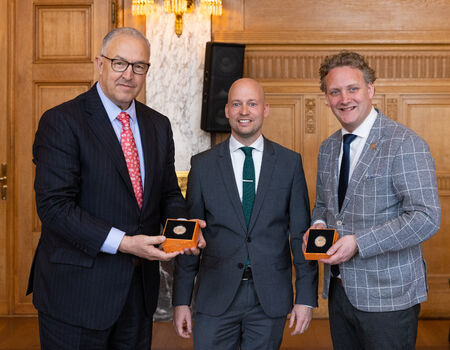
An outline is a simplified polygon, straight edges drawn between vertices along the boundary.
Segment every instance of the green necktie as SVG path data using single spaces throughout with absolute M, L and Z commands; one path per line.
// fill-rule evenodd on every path
M 254 201 L 255 195 L 255 172 L 252 154 L 253 147 L 241 147 L 240 149 L 245 153 L 245 159 L 243 169 L 243 185 L 242 202 L 243 210 L 246 222 L 248 228 L 250 221 L 253 208 Z

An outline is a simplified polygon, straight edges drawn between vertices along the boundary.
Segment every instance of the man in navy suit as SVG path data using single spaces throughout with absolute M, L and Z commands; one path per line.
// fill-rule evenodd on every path
M 317 263 L 305 261 L 301 248 L 303 235 L 310 224 L 310 218 L 308 194 L 300 155 L 264 138 L 262 134 L 263 121 L 269 114 L 269 106 L 266 102 L 262 86 L 254 80 L 246 78 L 235 81 L 230 90 L 225 111 L 232 130 L 230 138 L 210 150 L 194 156 L 188 180 L 187 201 L 191 215 L 206 220 L 208 226 L 203 233 L 208 244 L 200 256 L 188 256 L 178 257 L 174 277 L 174 323 L 177 333 L 187 339 L 192 331 L 192 321 L 189 307 L 193 293 L 195 276 L 197 279 L 197 290 L 195 303 L 194 349 L 199 350 L 249 349 L 262 350 L 272 350 L 280 348 L 287 314 L 291 313 L 290 326 L 295 334 L 303 333 L 308 327 L 312 314 L 312 308 L 317 306 Z M 296 274 L 294 299 L 292 284 L 292 255 Z
M 149 66 L 150 46 L 147 39 L 134 28 L 118 28 L 107 34 L 103 41 L 101 55 L 95 58 L 100 80 L 89 91 L 44 113 L 40 121 L 33 148 L 36 171 L 35 185 L 37 210 L 42 223 L 42 232 L 33 262 L 28 291 L 33 293 L 33 303 L 38 310 L 41 345 L 43 349 L 150 349 L 151 340 L 152 315 L 156 308 L 159 288 L 159 260 L 169 260 L 183 252 L 167 253 L 156 247 L 165 240 L 160 234 L 160 225 L 168 218 L 189 217 L 178 185 L 174 165 L 174 146 L 169 119 L 135 100 L 144 83 Z M 198 248 L 185 253 L 198 253 Z M 201 237 L 199 247 L 205 243 Z

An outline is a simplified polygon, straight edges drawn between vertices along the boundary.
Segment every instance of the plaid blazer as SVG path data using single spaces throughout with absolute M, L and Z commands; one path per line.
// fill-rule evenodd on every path
M 338 208 L 338 162 L 341 146 L 341 130 L 336 132 L 323 142 L 319 152 L 316 197 L 316 201 L 311 220 L 321 220 L 326 221 L 328 228 L 336 228 L 341 236 L 355 233 L 359 250 L 357 254 L 347 262 L 340 264 L 341 276 L 346 293 L 353 306 L 361 311 L 376 312 L 402 310 L 427 300 L 426 265 L 422 254 L 421 243 L 436 233 L 440 225 L 440 208 L 434 162 L 426 142 L 411 130 L 387 117 L 379 112 L 348 185 L 347 193 L 340 212 Z M 323 297 L 327 298 L 330 279 L 330 265 L 325 264 Z

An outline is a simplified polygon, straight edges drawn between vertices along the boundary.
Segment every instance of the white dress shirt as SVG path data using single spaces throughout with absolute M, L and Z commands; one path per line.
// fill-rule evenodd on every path
M 245 146 L 238 141 L 232 134 L 230 137 L 229 146 L 232 164 L 235 177 L 236 183 L 241 201 L 242 203 L 243 183 L 242 179 L 243 171 L 243 167 L 245 159 L 245 154 L 240 148 Z M 252 152 L 252 156 L 254 164 L 255 172 L 255 194 L 257 193 L 263 153 L 264 145 L 264 139 L 261 134 L 254 143 L 249 146 L 254 148 Z
M 357 164 L 373 125 L 377 117 L 377 113 L 373 106 L 369 114 L 358 128 L 351 133 L 357 136 L 350 145 L 350 161 L 349 178 L 349 182 Z M 341 147 L 338 165 L 338 174 L 340 173 L 340 169 L 343 152 L 343 146 L 341 142 Z M 350 132 L 343 128 L 341 130 L 343 136 L 350 133 Z

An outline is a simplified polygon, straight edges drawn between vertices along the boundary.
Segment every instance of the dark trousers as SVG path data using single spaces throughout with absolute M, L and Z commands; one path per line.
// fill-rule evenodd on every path
M 328 305 L 329 309 L 329 320 L 334 350 L 387 350 L 402 349 L 406 350 L 415 349 L 418 321 L 418 316 L 420 309 L 420 303 L 414 306 L 404 310 L 389 312 L 366 312 L 358 310 L 349 302 L 344 289 L 338 279 L 332 278 L 330 286 Z
M 145 312 L 141 267 L 137 267 L 134 273 L 127 300 L 121 313 L 117 321 L 112 327 L 105 330 L 98 330 L 88 329 L 67 324 L 57 320 L 44 313 L 39 312 L 39 328 L 41 345 L 41 349 L 46 350 L 149 350 L 151 346 L 152 320 Z
M 212 316 L 196 312 L 194 326 L 194 350 L 274 350 L 280 347 L 282 340 L 286 317 L 271 318 L 265 314 L 259 302 L 252 280 L 242 281 L 238 291 L 231 305 L 224 314 L 217 316 Z

